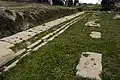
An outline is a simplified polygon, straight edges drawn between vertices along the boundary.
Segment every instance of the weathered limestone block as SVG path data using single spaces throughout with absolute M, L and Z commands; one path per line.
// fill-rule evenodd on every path
M 90 36 L 93 38 L 101 38 L 101 34 L 102 33 L 98 32 L 92 31 L 94 32 L 91 32 Z
M 102 66 L 101 62 L 102 58 L 102 54 L 91 52 L 83 52 L 81 55 L 80 61 L 79 62 L 76 68 L 77 72 L 76 75 L 79 76 L 91 78 L 94 78 L 98 80 L 102 80 L 101 79 L 99 75 L 101 74 L 102 70 Z

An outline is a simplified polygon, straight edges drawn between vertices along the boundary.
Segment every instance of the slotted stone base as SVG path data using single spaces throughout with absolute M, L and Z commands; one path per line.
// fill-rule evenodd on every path
M 95 21 L 91 21 L 86 23 L 85 26 L 89 26 L 96 27 L 100 27 L 100 24 L 99 23 L 95 23 L 96 19 Z
M 102 66 L 101 62 L 102 58 L 102 54 L 91 52 L 83 52 L 81 55 L 81 57 L 79 63 L 76 68 L 77 72 L 76 73 L 77 76 L 87 77 L 90 78 L 94 78 L 98 80 L 101 80 L 100 76 L 99 76 L 102 71 Z
M 94 32 L 91 32 L 90 36 L 93 38 L 101 38 L 101 34 L 102 33 L 98 32 L 92 31 Z

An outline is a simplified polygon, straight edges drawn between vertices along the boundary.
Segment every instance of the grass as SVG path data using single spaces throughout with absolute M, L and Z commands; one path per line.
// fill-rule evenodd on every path
M 101 21 L 100 21 L 102 25 L 103 29 L 101 31 L 104 35 L 103 34 L 104 45 L 103 45 L 100 47 L 105 46 L 105 48 L 103 48 L 103 64 L 102 62 L 103 66 L 103 70 L 102 77 L 103 75 L 103 80 L 120 80 L 120 75 L 119 77 L 120 73 L 120 26 L 119 28 L 120 24 L 120 19 L 114 20 L 112 19 L 113 15 L 108 13 L 103 14 L 99 15 L 101 16 Z
M 31 54 L 22 59 L 15 67 L 10 69 L 10 71 L 6 72 L 1 75 L 1 80 L 91 80 L 93 79 L 81 78 L 83 77 L 78 77 L 75 75 L 76 71 L 75 69 L 78 63 L 80 56 L 82 52 L 95 52 L 103 54 L 102 64 L 103 68 L 103 71 L 101 75 L 100 75 L 102 78 L 102 80 L 119 80 L 120 78 L 120 35 L 119 37 L 120 31 L 120 19 L 114 20 L 112 19 L 113 15 L 106 12 L 101 12 L 100 14 L 99 12 L 101 26 L 100 28 L 96 27 L 89 27 L 85 26 L 85 23 L 90 20 L 91 20 L 92 14 L 93 13 L 90 14 L 85 18 L 73 25 L 69 28 L 63 33 L 57 37 L 55 39 L 39 49 L 39 50 L 35 52 L 31 52 Z M 102 33 L 102 38 L 100 39 L 93 39 L 89 37 L 89 34 L 93 31 L 98 31 Z

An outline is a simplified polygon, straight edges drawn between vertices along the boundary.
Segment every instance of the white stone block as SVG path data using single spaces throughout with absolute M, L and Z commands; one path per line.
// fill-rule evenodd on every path
M 92 31 L 94 32 L 91 32 L 90 36 L 93 38 L 101 38 L 101 34 L 102 33 L 98 32 Z
M 77 72 L 76 75 L 79 76 L 91 78 L 94 78 L 98 80 L 102 80 L 101 79 L 99 75 L 101 74 L 102 70 L 102 66 L 101 62 L 102 58 L 102 54 L 91 52 L 83 52 L 81 55 L 80 61 L 79 62 L 76 68 Z

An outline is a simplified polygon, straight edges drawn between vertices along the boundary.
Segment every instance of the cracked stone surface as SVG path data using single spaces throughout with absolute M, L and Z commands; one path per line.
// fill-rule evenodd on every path
M 13 54 L 14 52 L 10 49 L 9 48 L 13 46 L 14 46 L 14 45 L 6 42 L 0 41 L 0 57 L 3 57 L 9 55 L 9 54 Z
M 97 27 L 100 27 L 100 24 L 99 23 L 95 23 L 96 19 L 95 21 L 90 21 L 85 24 L 85 26 Z
M 23 41 L 31 38 L 37 34 L 38 34 L 51 28 L 54 26 L 59 25 L 59 24 L 71 19 L 84 13 L 85 12 L 81 12 L 68 16 L 58 19 L 54 20 L 55 21 L 51 21 L 47 23 L 46 23 L 43 25 L 37 26 L 33 28 L 29 29 L 25 31 L 20 32 L 11 36 L 6 37 L 1 39 L 3 41 L 4 41 L 15 44 L 18 43 L 22 42 Z
M 102 33 L 98 32 L 93 31 L 92 33 L 91 31 L 90 37 L 95 38 L 101 38 L 101 34 Z
M 94 78 L 98 80 L 102 80 L 101 79 L 99 75 L 101 74 L 102 70 L 102 66 L 101 62 L 102 58 L 102 54 L 91 52 L 83 52 L 81 55 L 81 57 L 77 66 L 76 69 L 77 70 L 76 75 L 79 76 L 85 77 Z
M 6 59 L 7 59 L 13 55 L 14 55 L 14 52 L 10 49 L 9 48 L 15 45 L 5 42 L 1 41 L 0 42 L 0 67 L 5 61 L 6 63 Z M 9 57 L 8 58 L 8 56 L 9 56 Z

